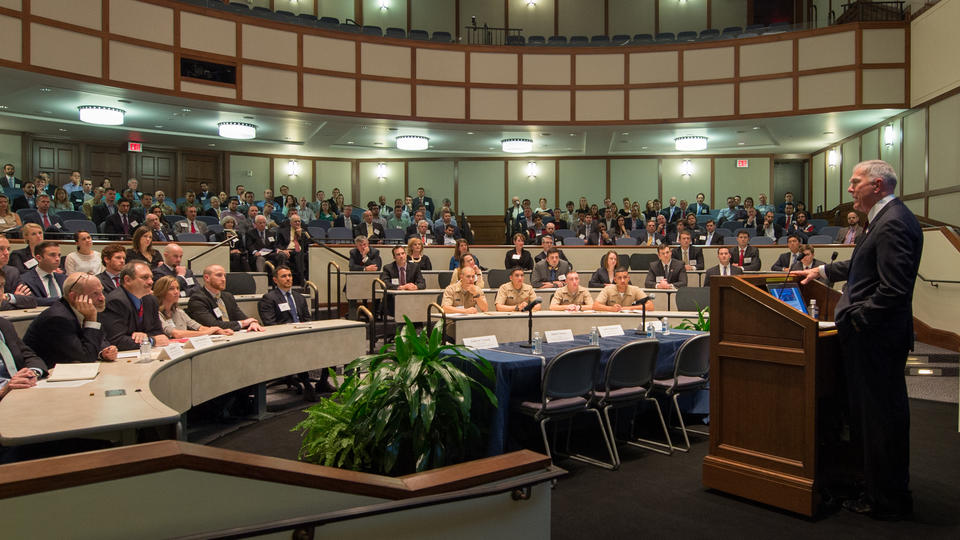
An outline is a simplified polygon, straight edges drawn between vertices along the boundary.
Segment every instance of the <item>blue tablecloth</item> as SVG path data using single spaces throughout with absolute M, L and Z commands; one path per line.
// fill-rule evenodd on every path
M 496 379 L 493 389 L 498 399 L 498 406 L 489 419 L 489 437 L 487 451 L 488 455 L 496 455 L 508 451 L 509 414 L 511 401 L 522 400 L 539 400 L 542 368 L 546 362 L 567 349 L 590 344 L 588 335 L 575 336 L 575 341 L 551 344 L 543 343 L 543 355 L 531 355 L 531 349 L 520 348 L 521 342 L 502 344 L 499 348 L 479 350 L 474 353 L 492 362 Z M 675 355 L 682 343 L 701 332 L 672 330 L 670 335 L 657 334 L 660 346 L 654 378 L 663 379 L 672 377 Z M 598 375 L 598 380 L 609 357 L 620 346 L 645 337 L 634 334 L 633 330 L 626 330 L 625 336 L 615 336 L 600 339 L 601 354 L 601 371 Z M 703 391 L 694 397 L 691 404 L 684 406 L 684 411 L 707 415 L 709 403 L 707 392 Z

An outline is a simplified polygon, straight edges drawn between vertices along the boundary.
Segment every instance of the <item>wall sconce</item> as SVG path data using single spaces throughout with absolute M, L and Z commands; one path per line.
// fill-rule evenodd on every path
M 531 8 L 536 7 L 536 0 L 526 0 L 527 6 Z
M 539 171 L 536 162 L 531 161 L 527 163 L 526 169 L 528 180 L 535 180 Z
M 694 171 L 694 167 L 690 159 L 686 159 L 681 162 L 680 169 L 681 176 L 685 179 L 689 179 L 692 175 Z
M 680 5 L 684 5 L 686 4 L 686 0 L 678 0 L 678 2 Z
M 831 169 L 835 168 L 839 165 L 840 161 L 840 154 L 835 150 L 829 150 L 827 156 L 827 161 L 828 165 Z
M 286 171 L 289 177 L 295 177 L 299 175 L 301 170 L 300 164 L 295 160 L 289 160 L 286 166 Z
M 892 148 L 896 140 L 896 134 L 892 124 L 884 127 L 883 134 L 884 145 L 888 149 Z
M 378 2 L 379 10 L 381 11 L 385 11 L 389 9 L 389 0 L 379 0 Z
M 386 164 L 382 162 L 377 164 L 376 169 L 377 178 L 380 182 L 384 182 L 386 180 L 387 168 Z

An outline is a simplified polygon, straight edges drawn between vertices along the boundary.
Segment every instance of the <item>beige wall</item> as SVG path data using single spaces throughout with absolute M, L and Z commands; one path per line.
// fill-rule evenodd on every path
M 506 207 L 506 199 L 504 191 L 504 163 L 500 161 L 473 161 L 461 160 L 458 165 L 459 209 L 469 215 L 493 215 L 502 214 Z
M 353 202 L 351 181 L 352 173 L 352 165 L 350 162 L 338 161 L 328 161 L 318 160 L 315 162 L 316 170 L 316 190 L 323 190 L 328 198 L 332 196 L 332 192 L 333 188 L 339 188 L 344 197 L 344 201 L 348 203 Z
M 285 185 L 289 187 L 289 193 L 299 198 L 303 196 L 309 203 L 313 198 L 313 180 L 314 166 L 312 160 L 279 157 L 273 159 L 274 181 L 276 196 L 280 196 L 280 186 Z M 296 162 L 299 167 L 299 172 L 292 176 L 289 174 L 288 165 L 291 159 Z
M 362 0 L 361 4 L 363 16 L 363 24 L 380 26 L 382 28 L 393 27 L 406 28 L 407 10 L 407 4 L 406 0 L 388 0 L 388 7 L 385 9 L 380 9 L 380 4 L 379 0 Z M 435 28 L 425 27 L 429 30 L 442 30 L 439 28 Z M 426 28 L 422 26 L 414 26 L 414 28 Z
M 229 159 L 229 193 L 234 193 L 236 185 L 242 184 L 249 191 L 253 191 L 259 201 L 262 197 L 263 190 L 270 187 L 270 158 L 259 156 L 251 156 L 231 155 Z
M 960 0 L 942 0 L 915 19 L 911 21 L 910 44 L 911 70 L 910 75 L 910 95 L 911 105 L 915 106 L 946 92 L 960 86 L 960 55 L 954 54 L 960 47 L 960 35 L 956 31 L 956 23 L 960 18 Z
M 749 157 L 749 168 L 736 168 L 736 158 L 719 158 L 715 160 L 715 191 L 716 197 L 715 204 L 710 208 L 722 208 L 726 206 L 725 196 L 740 194 L 744 198 L 748 196 L 754 197 L 755 201 L 759 193 L 768 193 L 768 202 L 774 195 L 770 193 L 771 173 L 770 158 Z
M 22 163 L 22 158 L 21 154 L 22 148 L 22 138 L 19 134 L 11 133 L 0 133 L 0 169 L 4 164 L 9 163 L 13 164 L 16 169 L 16 176 L 24 181 L 29 180 L 23 176 L 26 171 L 26 164 Z
M 560 200 L 556 201 L 552 193 L 547 196 L 550 205 L 565 209 L 566 200 L 573 200 L 576 206 L 578 198 L 585 195 L 590 201 L 600 201 L 606 196 L 606 160 L 561 160 L 560 165 L 560 171 L 559 188 Z
M 698 31 L 707 28 L 707 0 L 688 0 L 683 3 L 670 0 L 659 0 L 660 32 L 670 32 L 677 33 L 683 31 Z
M 433 199 L 437 209 L 441 208 L 441 201 L 445 198 L 449 198 L 451 202 L 455 202 L 454 197 L 454 161 L 425 161 L 421 162 L 411 161 L 408 166 L 408 194 L 415 197 L 418 187 L 424 187 L 427 195 Z M 390 199 L 388 203 L 392 204 L 394 200 Z M 454 205 L 453 210 L 458 210 Z
M 612 159 L 610 167 L 611 172 L 610 193 L 611 198 L 619 202 L 625 195 L 633 200 L 639 200 L 641 208 L 645 208 L 645 201 L 655 198 L 659 198 L 658 183 L 659 159 Z M 575 203 L 579 202 L 575 199 Z
M 368 201 L 376 201 L 381 194 L 386 196 L 388 201 L 392 201 L 398 197 L 404 197 L 404 168 L 402 162 L 394 161 L 383 161 L 387 171 L 382 179 L 378 177 L 377 168 L 379 162 L 360 162 L 359 167 L 359 194 L 354 197 L 354 203 L 360 205 L 365 209 Z

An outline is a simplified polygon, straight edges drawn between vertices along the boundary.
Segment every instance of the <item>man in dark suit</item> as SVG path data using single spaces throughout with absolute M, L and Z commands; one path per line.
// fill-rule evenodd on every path
M 342 213 L 335 219 L 334 224 L 335 227 L 346 227 L 352 230 L 359 222 L 359 216 L 353 214 L 353 206 L 345 203 Z
M 584 240 L 585 243 L 591 245 L 596 245 L 596 241 L 598 236 L 598 228 L 597 224 L 593 222 L 593 218 L 589 214 L 583 215 L 583 223 L 577 228 L 576 233 L 577 236 Z
M 773 242 L 777 242 L 782 237 L 785 232 L 781 226 L 775 222 L 773 211 L 769 211 L 764 214 L 764 220 L 756 225 L 756 236 L 768 236 Z
M 302 225 L 302 218 L 295 214 L 290 217 L 287 226 L 278 229 L 278 248 L 281 253 L 285 254 L 294 277 L 294 283 L 301 286 L 304 282 L 307 274 L 307 256 L 308 248 L 311 242 L 310 237 Z
M 120 244 L 115 243 L 107 246 L 101 251 L 101 257 L 105 270 L 96 276 L 102 282 L 104 294 L 108 294 L 120 286 L 120 273 L 126 263 L 126 255 L 125 248 Z
M 37 303 L 30 290 L 27 286 L 20 282 L 20 273 L 17 268 L 8 264 L 10 259 L 10 243 L 6 236 L 0 234 L 0 268 L 2 268 L 2 277 L 4 281 L 2 289 L 4 297 L 0 306 L 0 310 L 25 309 L 36 307 Z
M 432 219 L 436 219 L 436 208 L 432 199 L 432 198 L 425 196 L 425 191 L 423 187 L 418 187 L 417 192 L 417 196 L 413 200 L 413 208 L 417 208 L 421 205 L 425 207 L 427 214 Z
M 32 181 L 22 185 L 23 195 L 17 196 L 13 201 L 12 208 L 15 213 L 18 210 L 32 208 L 36 208 L 36 186 Z
M 659 260 L 651 263 L 645 280 L 645 288 L 661 288 L 663 289 L 685 287 L 687 286 L 687 275 L 686 270 L 682 262 L 673 258 L 670 246 L 662 243 L 657 249 L 657 255 Z
M 723 245 L 725 240 L 724 235 L 722 230 L 717 229 L 715 221 L 711 219 L 706 221 L 702 230 L 696 235 L 694 244 L 699 245 L 706 245 L 708 246 Z
M 185 220 L 178 221 L 174 226 L 174 234 L 178 236 L 181 234 L 200 234 L 206 237 L 208 233 L 207 225 L 203 222 L 197 220 L 198 206 L 194 205 L 185 207 Z
M 859 243 L 863 236 L 863 228 L 859 222 L 859 215 L 854 211 L 850 211 L 847 216 L 848 227 L 838 231 L 834 243 L 849 245 Z
M 661 211 L 661 215 L 665 217 L 668 223 L 673 223 L 681 219 L 684 213 L 677 205 L 677 197 L 670 197 L 668 206 Z
M 531 277 L 531 283 L 534 288 L 548 288 L 546 287 L 558 288 L 563 287 L 566 283 L 566 274 L 572 270 L 570 263 L 560 259 L 560 252 L 556 247 L 552 247 L 547 250 L 547 254 L 545 259 L 535 264 Z
M 351 249 L 349 255 L 349 271 L 379 271 L 382 266 L 382 262 L 378 250 L 369 246 L 367 238 L 363 236 L 357 236 L 355 239 L 355 248 Z
M 111 187 L 104 190 L 103 203 L 93 206 L 91 219 L 98 226 L 109 218 L 117 213 L 118 209 L 116 198 L 116 190 Z
M 148 213 L 150 213 L 150 209 L 153 204 L 153 195 L 150 193 L 144 193 L 140 198 L 138 203 L 135 205 L 131 205 L 130 215 L 132 219 L 138 222 L 138 224 L 143 224 Z
M 425 281 L 417 264 L 408 262 L 405 246 L 401 245 L 393 246 L 392 253 L 394 258 L 393 262 L 383 266 L 380 278 L 386 285 L 389 290 L 416 290 L 425 288 Z
M 174 243 L 170 243 L 165 248 L 163 254 L 163 263 L 153 269 L 153 277 L 155 281 L 164 276 L 173 276 L 178 281 L 181 297 L 191 296 L 200 286 L 197 279 L 191 270 L 181 265 L 183 255 L 183 251 L 182 247 Z
M 651 219 L 646 222 L 645 230 L 638 235 L 637 238 L 638 245 L 645 246 L 656 246 L 665 243 L 665 238 L 657 233 L 657 224 L 655 220 Z
M 120 350 L 137 350 L 143 340 L 149 340 L 151 345 L 161 347 L 168 345 L 169 341 L 163 330 L 159 315 L 159 307 L 156 298 L 151 294 L 153 281 L 150 267 L 144 261 L 132 261 L 124 266 L 120 274 L 120 286 L 106 295 L 106 306 L 101 318 L 103 329 L 108 341 Z
M 77 271 L 66 278 L 64 285 L 64 295 L 35 318 L 28 327 L 23 339 L 26 344 L 38 354 L 51 370 L 57 363 L 109 361 L 116 360 L 118 347 L 108 344 L 97 316 L 105 309 L 105 299 L 101 282 L 94 277 Z
M 45 232 L 55 233 L 64 231 L 64 224 L 62 219 L 54 214 L 50 213 L 50 206 L 51 200 L 49 195 L 41 194 L 36 197 L 36 207 L 37 213 L 28 215 L 25 220 L 26 222 L 35 223 L 41 226 Z
M 14 189 L 22 187 L 20 179 L 15 176 L 15 166 L 9 162 L 3 166 L 3 174 L 0 178 L 0 188 L 7 189 L 14 188 Z
M 710 210 L 709 205 L 705 204 L 705 193 L 698 193 L 696 196 L 696 202 L 688 207 L 687 212 L 692 213 L 696 215 L 706 215 L 710 214 Z
M 385 238 L 385 233 L 381 224 L 374 222 L 372 213 L 369 210 L 362 213 L 362 222 L 354 228 L 353 233 L 354 236 L 366 236 L 371 243 L 379 243 Z
M 836 307 L 835 318 L 841 344 L 850 406 L 852 440 L 862 444 L 865 487 L 862 497 L 844 502 L 844 509 L 882 519 L 899 519 L 912 514 L 912 497 L 909 490 L 909 410 L 904 371 L 907 355 L 913 344 L 912 297 L 923 246 L 922 230 L 915 216 L 895 195 L 897 175 L 889 164 L 876 160 L 861 163 L 854 167 L 847 191 L 852 195 L 855 210 L 867 213 L 869 224 L 863 238 L 854 250 L 851 259 L 799 272 L 804 275 L 804 283 L 823 275 L 832 282 L 847 280 L 846 288 Z
M 413 229 L 412 231 L 408 230 L 407 236 L 405 240 L 408 241 L 412 238 L 419 238 L 424 245 L 432 245 L 436 244 L 436 239 L 431 230 L 429 222 L 425 219 L 420 219 L 416 224 L 412 225 Z M 417 214 L 420 215 L 419 211 Z
M 732 255 L 733 264 L 745 271 L 757 271 L 761 269 L 761 262 L 758 248 L 749 245 L 750 235 L 745 231 L 740 231 L 737 235 L 737 244 Z
M 815 247 L 805 244 L 800 247 L 799 258 L 790 268 L 791 271 L 801 271 L 808 270 L 812 268 L 817 268 L 825 264 L 824 262 L 816 258 L 815 257 Z M 829 287 L 833 286 L 825 276 L 821 276 L 816 279 Z
M 231 293 L 225 291 L 226 284 L 225 269 L 218 265 L 212 265 L 205 268 L 203 272 L 203 286 L 191 295 L 187 308 L 187 314 L 202 325 L 207 326 L 230 329 L 236 331 L 243 329 L 250 331 L 264 331 L 254 317 L 248 317 L 241 311 Z
M 743 271 L 741 268 L 730 264 L 731 258 L 731 254 L 728 247 L 722 246 L 717 251 L 718 264 L 706 270 L 703 286 L 709 288 L 711 276 L 719 276 L 742 275 Z
M 702 250 L 692 245 L 692 234 L 688 231 L 684 231 L 679 234 L 679 246 L 672 249 L 672 257 L 676 260 L 681 261 L 687 271 L 704 270 L 704 260 Z
M 28 287 L 40 306 L 48 306 L 56 302 L 63 294 L 63 286 L 66 276 L 61 272 L 57 272 L 60 266 L 60 248 L 55 242 L 45 241 L 36 246 L 36 259 L 38 264 L 28 271 L 21 275 L 21 282 Z
M 783 230 L 788 231 L 795 226 L 795 221 L 796 217 L 794 214 L 794 207 L 792 203 L 786 203 L 783 208 L 784 216 L 778 218 L 776 222 Z
M 13 362 L 12 369 L 8 368 L 6 358 L 0 359 L 0 400 L 12 390 L 23 389 L 35 386 L 38 379 L 48 374 L 48 370 L 43 360 L 38 356 L 20 339 L 12 323 L 5 318 L 0 318 L 0 331 L 2 335 L 3 345 L 9 350 L 10 358 Z
M 279 246 L 277 231 L 267 229 L 267 217 L 258 214 L 254 219 L 254 226 L 246 232 L 244 244 L 245 248 L 250 255 L 249 266 L 263 272 L 264 261 L 269 261 L 276 266 L 286 263 L 287 258 L 285 254 L 278 252 Z
M 778 272 L 793 268 L 795 264 L 799 262 L 802 256 L 801 249 L 801 238 L 795 233 L 789 236 L 787 241 L 788 251 L 781 254 L 771 268 L 772 271 Z
M 105 218 L 104 232 L 110 234 L 121 235 L 125 238 L 129 238 L 139 223 L 130 213 L 131 204 L 130 200 L 122 199 L 116 203 L 117 208 L 117 212 Z

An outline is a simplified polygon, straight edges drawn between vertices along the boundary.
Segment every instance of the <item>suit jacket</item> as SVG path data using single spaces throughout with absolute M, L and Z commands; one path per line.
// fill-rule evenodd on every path
M 534 264 L 543 260 L 546 258 L 546 254 L 544 251 L 540 251 L 534 258 Z M 560 258 L 561 260 L 569 262 L 562 250 L 558 249 Z
M 835 240 L 835 244 L 842 244 L 846 237 L 849 227 L 843 227 L 837 234 Z M 855 228 L 854 244 L 859 244 L 863 237 L 863 227 L 858 224 Z
M 57 363 L 94 362 L 98 360 L 100 351 L 109 346 L 101 328 L 82 327 L 66 299 L 61 298 L 38 315 L 30 324 L 23 338 L 24 342 L 40 356 L 49 368 L 53 368 Z
M 804 270 L 803 263 L 799 260 L 789 268 L 792 271 Z M 832 287 L 832 283 L 826 278 L 821 276 L 816 279 L 828 287 Z M 815 268 L 825 264 L 824 262 L 814 258 L 811 265 L 811 268 Z
M 431 230 L 428 230 L 425 235 L 430 245 L 436 245 L 436 238 Z M 408 231 L 406 236 L 405 241 L 409 242 L 410 238 L 421 238 L 415 227 L 413 231 Z
M 190 296 L 186 310 L 188 315 L 203 326 L 210 326 L 222 328 L 227 328 L 237 331 L 241 329 L 240 321 L 249 318 L 240 309 L 231 293 L 224 291 L 220 293 L 227 312 L 223 315 L 229 320 L 223 321 L 214 314 L 214 310 L 218 305 L 214 297 L 209 293 L 205 287 L 201 287 Z
M 711 242 L 707 244 L 708 231 L 704 230 L 700 231 L 693 237 L 695 245 L 724 245 L 725 237 L 721 229 L 715 229 L 712 237 L 710 238 Z
M 262 296 L 258 303 L 258 311 L 262 324 L 266 326 L 293 323 L 294 321 L 290 310 L 281 310 L 279 306 L 288 304 L 289 303 L 280 289 L 274 288 Z M 291 291 L 299 321 L 310 321 L 311 317 L 306 299 L 299 292 Z
M 8 263 L 8 266 L 11 266 L 18 270 L 20 276 L 29 270 L 25 265 L 26 261 L 35 260 L 35 258 L 30 251 L 29 246 L 22 247 L 24 248 L 11 251 Z
M 118 214 L 116 205 L 112 205 L 113 211 L 111 215 L 110 210 L 104 203 L 96 205 L 92 207 L 92 221 L 98 225 L 106 221 L 108 217 Z
M 667 273 L 664 273 L 663 263 L 658 260 L 650 263 L 650 267 L 645 280 L 645 288 L 655 288 L 657 283 L 657 277 L 665 277 L 669 283 L 675 287 L 687 287 L 687 273 L 682 262 L 675 259 L 671 259 Z
M 761 262 L 758 248 L 749 245 L 745 248 L 743 270 L 748 271 L 757 271 L 761 269 Z M 731 258 L 731 264 L 739 264 L 739 246 L 734 246 L 730 248 Z
M 165 224 L 167 223 L 161 223 L 160 229 L 155 229 L 151 230 L 151 236 L 154 242 L 168 242 L 173 241 L 174 237 L 170 227 Z M 160 233 L 162 231 L 164 237 L 161 237 Z
M 122 221 L 120 213 L 117 212 L 105 218 L 104 233 L 120 235 L 124 234 Z M 132 237 L 134 230 L 143 222 L 135 216 L 129 211 L 127 214 L 128 226 L 129 224 L 127 235 Z
M 48 306 L 58 301 L 58 298 L 49 298 L 43 283 L 37 271 L 37 267 L 34 268 L 20 275 L 20 282 L 26 285 L 30 289 L 32 294 L 36 299 L 38 305 L 43 306 Z M 66 273 L 53 273 L 54 278 L 61 290 L 61 294 L 66 294 L 63 290 L 63 285 L 66 279 Z
M 277 230 L 278 238 L 277 240 L 278 244 L 278 249 L 287 249 L 291 241 L 291 227 L 288 225 Z M 306 252 L 311 241 L 305 226 L 301 228 L 301 233 L 298 238 L 298 240 L 302 252 Z
M 0 332 L 2 332 L 5 343 L 10 350 L 17 368 L 22 369 L 25 367 L 36 369 L 41 371 L 41 376 L 48 374 L 48 368 L 46 364 L 29 346 L 24 343 L 18 335 L 12 323 L 5 318 L 0 318 Z M 10 376 L 15 375 L 11 373 Z
M 785 232 L 781 226 L 775 222 L 773 225 L 774 229 L 774 234 L 777 239 L 781 238 Z M 765 236 L 762 220 L 755 228 L 757 236 Z
M 268 229 L 264 230 L 264 238 L 262 241 L 259 232 L 255 228 L 251 228 L 246 234 L 244 240 L 244 245 L 248 252 L 255 252 L 264 249 L 279 249 L 279 236 L 276 230 Z
M 705 271 L 705 278 L 703 284 L 704 287 L 710 287 L 710 280 L 711 276 L 716 276 L 720 275 L 720 269 L 719 265 L 715 265 Z M 740 268 L 731 264 L 730 267 L 730 275 L 742 275 L 744 271 Z
M 374 234 L 369 237 L 370 242 L 374 243 L 384 239 L 385 233 L 382 225 L 376 222 L 372 222 L 371 225 L 374 230 Z M 366 223 L 362 222 L 354 226 L 353 233 L 354 237 L 359 236 L 367 237 L 367 232 L 368 234 Z
M 613 283 L 612 278 L 609 274 L 606 269 L 601 267 L 594 272 L 591 277 L 588 284 L 590 288 L 603 288 Z
M 15 176 L 9 179 L 4 175 L 0 177 L 0 188 L 22 188 L 22 181 Z
M 550 272 L 546 260 L 539 262 L 534 266 L 531 277 L 532 286 L 535 288 L 541 287 L 546 282 L 550 281 Z M 570 263 L 559 259 L 557 267 L 557 279 L 564 282 L 566 273 L 570 271 L 571 267 Z M 563 279 L 560 278 L 564 275 Z
M 643 230 L 637 237 L 638 245 L 647 245 L 647 240 L 650 234 L 647 230 Z M 663 236 L 657 233 L 653 233 L 654 238 L 653 245 L 658 245 L 665 242 L 666 240 Z
M 180 220 L 174 226 L 174 234 L 177 235 L 187 233 L 191 233 L 189 220 Z M 208 233 L 207 225 L 201 221 L 195 220 L 194 224 L 195 224 L 197 230 L 197 234 L 200 234 L 206 237 Z
M 110 292 L 106 297 L 106 307 L 100 318 L 104 334 L 109 342 L 114 345 L 120 350 L 134 350 L 140 347 L 131 337 L 134 332 L 144 332 L 150 337 L 164 335 L 159 315 L 159 306 L 157 300 L 152 294 L 147 294 L 141 299 L 143 314 L 140 319 L 136 310 L 125 289 L 119 287 Z
M 688 256 L 691 264 L 695 266 L 696 270 L 703 270 L 704 266 L 704 261 L 703 254 L 701 249 L 691 245 L 688 249 Z M 682 254 L 681 247 L 677 247 L 672 249 L 672 258 L 682 262 Z
M 869 225 L 862 240 L 854 249 L 851 259 L 826 265 L 826 277 L 833 282 L 847 280 L 846 288 L 836 307 L 836 321 L 842 332 L 845 325 L 852 325 L 856 331 L 874 334 L 885 343 L 908 349 L 912 343 L 913 333 L 912 296 L 923 245 L 922 230 L 913 213 L 898 199 L 894 199 L 880 210 Z
M 363 260 L 363 257 L 356 248 L 352 248 L 349 254 L 349 271 L 363 271 L 365 266 L 371 265 L 376 265 L 377 269 L 382 269 L 382 261 L 379 252 L 376 248 L 370 247 L 369 250 L 366 261 Z
M 709 206 L 705 204 L 700 204 L 695 202 L 689 205 L 687 209 L 687 213 L 693 213 L 697 215 L 706 215 L 710 214 L 710 210 Z
M 386 284 L 387 288 L 393 290 L 399 288 L 399 269 L 396 261 L 383 266 L 381 273 L 380 278 Z M 408 261 L 406 265 L 406 279 L 407 283 L 415 283 L 418 289 L 425 289 L 425 281 L 420 270 L 419 265 Z M 397 283 L 392 281 L 397 278 Z
M 334 227 L 344 227 L 346 226 L 352 229 L 356 225 L 359 223 L 360 219 L 359 215 L 351 214 L 350 219 L 350 225 L 345 225 L 344 215 L 340 213 L 334 221 Z
M 431 197 L 426 197 L 426 196 L 422 198 L 418 197 L 413 197 L 413 207 L 415 211 L 422 204 L 430 214 L 432 218 L 435 213 L 435 208 L 434 203 Z
M 789 250 L 787 252 L 780 254 L 778 258 L 775 263 L 771 267 L 771 271 L 785 271 L 788 267 L 793 269 L 793 265 L 791 265 L 791 258 L 793 255 Z M 796 255 L 796 262 L 799 263 L 800 257 L 803 255 L 799 251 Z
M 96 276 L 101 282 L 103 286 L 103 291 L 106 296 L 108 294 L 117 288 L 114 282 L 107 273 L 106 271 L 100 273 Z
M 65 232 L 64 223 L 63 219 L 48 211 L 47 216 L 50 222 L 50 227 L 44 227 L 44 229 L 49 232 Z M 35 223 L 43 227 L 43 223 L 42 218 L 39 213 L 30 213 L 23 221 L 27 223 Z
M 511 249 L 505 253 L 504 268 L 508 270 L 516 266 L 518 266 L 526 270 L 533 270 L 535 263 L 528 250 L 523 249 L 519 259 L 515 259 L 516 251 L 515 249 Z
M 6 265 L 2 269 L 5 280 L 4 293 L 14 294 L 15 303 L 10 303 L 5 296 L 0 303 L 0 311 L 6 310 L 25 309 L 35 308 L 37 305 L 37 299 L 31 295 L 26 296 L 13 293 L 20 282 L 20 272 L 14 266 Z
M 669 206 L 662 209 L 660 213 L 662 215 L 666 218 L 668 223 L 679 221 L 683 217 L 684 213 L 678 206 L 673 207 L 672 213 L 673 215 L 671 217 L 671 209 Z
M 21 209 L 34 208 L 36 207 L 36 198 L 35 196 L 28 201 L 25 195 L 20 195 L 14 199 L 12 204 L 12 208 L 14 212 Z
M 190 296 L 200 287 L 202 287 L 202 280 L 196 277 L 190 269 L 186 270 L 185 276 L 180 276 L 176 274 L 176 269 L 170 269 L 165 263 L 152 267 L 153 279 L 156 281 L 165 276 L 175 276 L 180 287 L 181 297 L 186 297 Z M 192 284 L 188 283 L 188 278 Z

